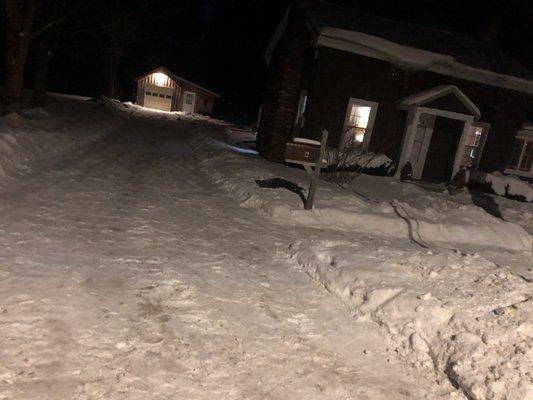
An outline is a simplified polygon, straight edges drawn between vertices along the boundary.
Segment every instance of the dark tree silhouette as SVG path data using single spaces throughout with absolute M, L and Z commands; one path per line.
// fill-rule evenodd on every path
M 36 0 L 3 0 L 6 20 L 4 25 L 6 41 L 6 51 L 5 55 L 6 73 L 2 110 L 2 114 L 7 114 L 13 112 L 19 112 L 22 106 L 21 99 L 24 80 L 24 70 L 27 58 L 34 18 L 37 7 Z
M 5 61 L 6 65 L 6 74 L 2 110 L 2 114 L 13 112 L 20 112 L 22 105 L 22 91 L 24 84 L 24 73 L 31 43 L 36 43 L 35 58 L 35 79 L 34 83 L 35 95 L 34 103 L 42 104 L 46 90 L 46 81 L 48 66 L 58 39 L 61 25 L 79 11 L 86 0 L 4 0 L 0 3 L 4 8 L 6 21 L 3 23 L 5 31 L 6 45 Z

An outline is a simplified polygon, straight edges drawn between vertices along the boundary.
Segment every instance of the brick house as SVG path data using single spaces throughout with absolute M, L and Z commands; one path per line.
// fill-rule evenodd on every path
M 460 169 L 498 170 L 533 178 L 533 130 L 527 120 L 533 114 L 533 73 L 489 44 L 457 34 L 390 20 L 340 7 L 324 1 L 293 1 L 281 21 L 264 56 L 269 66 L 269 76 L 258 131 L 257 146 L 261 155 L 272 161 L 282 162 L 285 144 L 296 135 L 318 139 L 323 128 L 330 132 L 328 146 L 339 146 L 347 135 L 353 135 L 361 150 L 385 154 L 398 164 L 398 171 L 407 163 L 411 163 L 413 178 L 437 182 L 448 181 Z

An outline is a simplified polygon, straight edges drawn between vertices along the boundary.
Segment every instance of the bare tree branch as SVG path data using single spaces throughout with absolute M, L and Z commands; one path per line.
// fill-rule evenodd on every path
M 42 27 L 32 33 L 31 40 L 35 39 L 50 29 L 55 28 L 63 24 L 72 17 L 80 11 L 83 6 L 87 3 L 87 0 L 78 0 L 73 8 L 60 17 L 47 23 Z

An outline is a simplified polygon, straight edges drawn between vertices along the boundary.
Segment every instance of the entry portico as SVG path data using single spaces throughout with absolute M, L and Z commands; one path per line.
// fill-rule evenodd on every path
M 470 158 L 472 163 L 480 152 L 487 129 L 473 131 L 473 123 L 481 116 L 479 108 L 457 87 L 453 85 L 442 85 L 404 98 L 398 104 L 398 108 L 408 112 L 400 153 L 398 175 L 407 162 L 411 163 L 414 179 L 423 179 L 437 181 L 445 181 L 450 179 L 463 167 L 472 167 L 467 163 Z M 476 148 L 470 155 L 466 153 L 471 146 Z M 441 165 L 441 170 L 434 170 L 435 165 Z M 433 163 L 434 157 L 439 162 Z

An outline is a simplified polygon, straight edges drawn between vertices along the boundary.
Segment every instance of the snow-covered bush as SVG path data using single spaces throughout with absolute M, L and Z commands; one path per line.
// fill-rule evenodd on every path
M 380 154 L 364 151 L 361 148 L 360 143 L 348 139 L 343 145 L 336 148 L 329 147 L 326 149 L 327 171 L 331 173 L 334 181 L 342 186 L 348 184 L 361 173 L 365 173 L 373 175 L 390 176 L 395 170 L 396 166 L 394 162 L 384 154 Z
M 510 198 L 529 202 L 533 202 L 533 186 L 526 181 L 512 175 L 506 175 L 496 171 L 491 173 L 472 173 L 470 176 L 470 182 L 474 187 L 487 190 L 488 189 L 496 194 Z
M 367 152 L 355 151 L 356 152 L 349 153 L 343 163 L 341 167 L 350 168 L 355 167 L 365 169 L 382 169 L 387 172 L 389 172 L 393 170 L 395 166 L 394 162 L 384 154 L 379 154 L 371 152 Z M 328 156 L 328 163 L 329 161 L 329 154 Z M 332 153 L 336 153 L 333 150 Z M 330 165 L 335 165 L 333 164 L 327 164 Z

